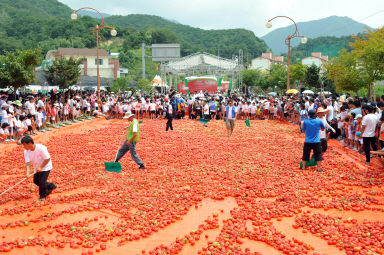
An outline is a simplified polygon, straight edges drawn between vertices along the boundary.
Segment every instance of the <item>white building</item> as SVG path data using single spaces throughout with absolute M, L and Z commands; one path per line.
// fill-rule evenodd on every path
M 73 57 L 77 59 L 82 58 L 84 59 L 82 64 L 80 65 L 81 69 L 81 75 L 88 76 L 97 76 L 97 54 L 96 49 L 78 48 L 58 48 L 58 50 L 51 50 L 47 52 L 46 56 L 46 60 L 52 60 L 58 57 L 64 57 L 68 58 Z M 120 70 L 119 59 L 112 59 L 110 55 L 103 49 L 99 49 L 99 63 L 100 77 L 103 78 L 115 79 L 120 77 L 120 73 L 124 73 L 125 70 Z
M 272 53 L 261 53 L 263 54 L 259 57 L 252 59 L 250 68 L 248 69 L 258 69 L 262 71 L 265 71 L 270 70 L 271 66 L 276 63 L 280 64 L 284 64 L 284 57 L 282 56 L 278 56 L 274 57 L 273 58 Z
M 322 53 L 320 52 L 312 52 L 311 56 L 307 57 L 302 59 L 302 64 L 309 66 L 310 66 L 313 64 L 320 68 L 321 71 L 324 71 L 323 65 L 327 62 L 328 62 L 328 56 L 322 56 Z

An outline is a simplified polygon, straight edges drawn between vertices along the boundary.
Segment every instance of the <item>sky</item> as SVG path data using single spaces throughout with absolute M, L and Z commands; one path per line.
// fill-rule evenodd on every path
M 340 16 L 347 16 L 359 22 L 369 25 L 370 27 L 377 28 L 384 26 L 384 1 L 382 0 L 308 0 L 58 0 L 73 9 L 77 9 L 86 6 L 96 8 L 101 12 L 113 15 L 144 14 L 155 15 L 184 24 L 205 29 L 216 29 L 243 28 L 251 30 L 259 37 L 264 35 L 271 31 L 265 27 L 267 20 L 276 16 L 281 15 L 289 16 L 297 22 L 309 21 L 328 17 L 333 15 Z M 273 28 L 283 27 L 293 24 L 287 19 L 277 19 L 273 21 Z

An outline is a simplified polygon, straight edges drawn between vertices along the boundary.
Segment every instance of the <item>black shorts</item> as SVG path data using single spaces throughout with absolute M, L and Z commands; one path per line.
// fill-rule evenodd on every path
M 155 114 L 157 112 L 153 110 L 149 112 L 152 114 Z
M 310 154 L 311 150 L 313 150 L 313 154 L 316 161 L 321 161 L 322 159 L 322 155 L 321 151 L 322 151 L 321 147 L 321 143 L 304 143 L 303 151 L 303 155 L 302 160 L 305 161 L 309 161 L 310 159 Z
M 32 129 L 33 131 L 32 126 L 28 126 L 28 131 L 32 131 Z

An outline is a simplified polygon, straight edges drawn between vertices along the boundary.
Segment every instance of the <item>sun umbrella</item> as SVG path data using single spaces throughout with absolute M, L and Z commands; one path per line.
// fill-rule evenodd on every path
M 286 93 L 289 94 L 295 94 L 299 93 L 299 91 L 295 89 L 289 89 L 291 90 L 287 90 Z
M 276 96 L 278 94 L 275 92 L 269 92 L 268 95 Z
M 305 94 L 314 94 L 314 92 L 310 90 L 306 90 L 301 93 Z

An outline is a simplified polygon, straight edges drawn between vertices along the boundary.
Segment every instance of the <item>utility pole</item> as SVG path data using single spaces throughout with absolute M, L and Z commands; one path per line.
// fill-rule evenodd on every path
M 145 62 L 145 43 L 142 43 L 142 78 L 145 79 L 146 77 Z

